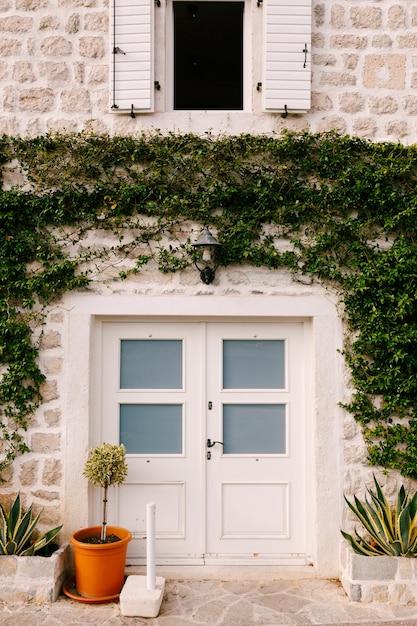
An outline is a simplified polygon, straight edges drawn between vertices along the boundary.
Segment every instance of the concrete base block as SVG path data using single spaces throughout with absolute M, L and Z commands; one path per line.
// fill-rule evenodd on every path
M 377 602 L 398 605 L 417 605 L 417 559 L 413 558 L 386 556 L 364 556 L 354 553 L 350 546 L 344 541 L 341 556 L 341 572 L 340 579 L 343 587 L 351 601 L 366 603 Z
M 14 555 L 0 556 L 0 602 L 34 602 L 38 604 L 55 602 L 59 595 L 63 583 L 70 572 L 72 565 L 70 548 L 69 544 L 64 544 L 49 557 L 39 556 L 18 556 Z
M 165 579 L 161 577 L 156 577 L 155 590 L 147 590 L 147 577 L 138 575 L 129 575 L 120 594 L 120 609 L 122 615 L 132 617 L 134 616 L 150 618 L 157 617 L 160 609 L 163 597 L 165 585 Z

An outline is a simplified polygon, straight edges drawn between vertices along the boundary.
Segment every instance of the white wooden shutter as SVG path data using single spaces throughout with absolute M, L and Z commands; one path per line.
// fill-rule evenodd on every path
M 112 37 L 111 60 L 112 74 L 111 78 L 112 86 L 112 96 L 111 107 L 113 111 L 135 111 L 152 112 L 154 107 L 154 0 L 113 0 L 111 31 Z
M 263 110 L 268 111 L 301 112 L 310 109 L 311 85 L 311 0 L 263 0 L 264 22 L 262 100 Z

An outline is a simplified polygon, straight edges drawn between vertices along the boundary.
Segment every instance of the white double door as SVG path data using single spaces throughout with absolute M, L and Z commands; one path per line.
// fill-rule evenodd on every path
M 134 535 L 128 553 L 129 563 L 143 563 L 145 558 L 146 504 L 156 502 L 157 563 L 305 563 L 307 549 L 306 528 L 309 523 L 306 502 L 306 461 L 304 327 L 302 323 L 251 323 L 151 322 L 102 322 L 97 353 L 100 361 L 97 382 L 99 388 L 93 444 L 102 441 L 125 444 L 129 468 L 127 483 L 109 493 L 110 522 L 129 528 Z M 96 495 L 93 514 L 98 515 L 100 497 Z

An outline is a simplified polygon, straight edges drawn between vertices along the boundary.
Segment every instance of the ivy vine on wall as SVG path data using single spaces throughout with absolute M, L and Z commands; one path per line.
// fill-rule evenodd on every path
M 399 470 L 404 476 L 417 477 L 417 245 L 415 239 L 417 223 L 417 147 L 367 141 L 334 134 L 288 134 L 278 137 L 244 135 L 218 138 L 156 133 L 134 137 L 115 137 L 80 134 L 45 136 L 29 139 L 3 137 L 0 141 L 0 163 L 3 175 L 3 189 L 0 194 L 0 430 L 2 446 L 1 473 L 19 453 L 27 451 L 24 434 L 33 413 L 41 401 L 40 392 L 44 376 L 38 365 L 38 346 L 34 330 L 42 321 L 42 307 L 50 304 L 68 290 L 85 289 L 100 266 L 122 256 L 130 262 L 118 273 L 121 281 L 150 263 L 156 263 L 162 272 L 173 272 L 186 268 L 190 262 L 190 242 L 178 235 L 188 224 L 209 225 L 224 245 L 223 265 L 242 264 L 292 271 L 296 280 L 306 275 L 339 291 L 346 328 L 345 356 L 356 392 L 346 408 L 362 426 L 371 464 Z M 97 229 L 111 234 L 117 244 L 89 247 L 87 234 Z M 8 180 L 21 181 L 10 187 Z

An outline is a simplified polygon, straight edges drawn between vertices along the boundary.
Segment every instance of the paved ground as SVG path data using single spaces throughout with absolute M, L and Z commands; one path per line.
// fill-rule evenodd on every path
M 159 616 L 153 619 L 121 616 L 118 603 L 87 605 L 62 596 L 52 605 L 18 604 L 0 604 L 0 626 L 76 626 L 96 624 L 102 626 L 137 626 L 141 625 L 160 626 L 307 626 L 315 625 L 328 626 L 417 626 L 417 607 L 400 607 L 378 604 L 365 604 L 349 602 L 338 581 L 311 579 L 249 580 L 242 576 L 237 580 L 229 580 L 213 579 L 166 579 L 165 593 Z

